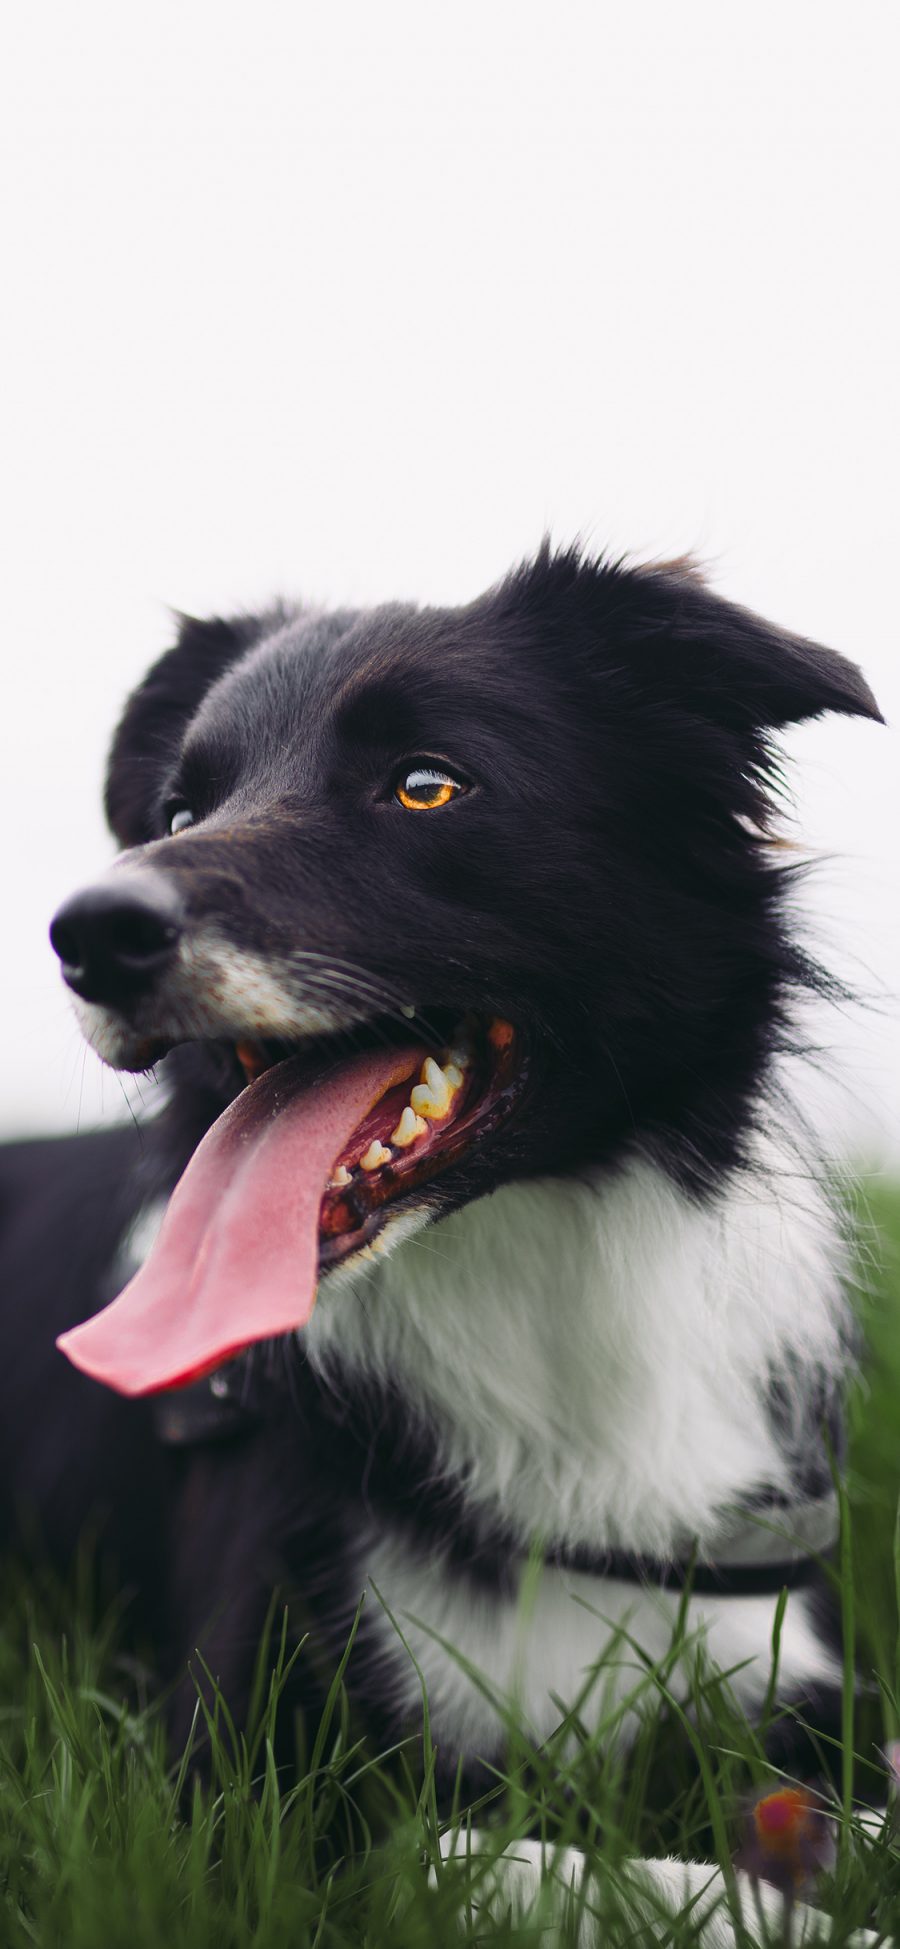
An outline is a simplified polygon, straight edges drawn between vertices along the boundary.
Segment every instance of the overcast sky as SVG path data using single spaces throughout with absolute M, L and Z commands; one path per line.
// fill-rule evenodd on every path
M 98 808 L 105 745 L 127 690 L 169 637 L 167 604 L 203 614 L 286 592 L 326 601 L 466 600 L 551 532 L 641 556 L 696 549 L 726 593 L 861 660 L 893 725 L 900 723 L 896 566 L 898 515 L 897 73 L 900 38 L 894 0 L 849 9 L 817 0 L 602 4 L 277 4 L 40 5 L 20 10 L 0 85 L 7 206 L 3 244 L 4 835 L 4 1129 L 65 1128 L 123 1110 L 119 1083 L 83 1053 L 45 937 L 53 906 L 110 856 Z M 846 1065 L 837 1114 L 857 1152 L 900 1155 L 900 920 L 898 732 L 838 721 L 794 734 L 800 825 L 829 857 L 815 896 L 816 927 L 875 1005 L 826 1026 L 828 1049 Z

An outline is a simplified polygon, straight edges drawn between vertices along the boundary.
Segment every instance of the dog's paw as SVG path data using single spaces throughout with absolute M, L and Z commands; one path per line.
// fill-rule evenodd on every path
M 778 1892 L 740 1873 L 734 1880 L 737 1913 L 720 1871 L 709 1864 L 675 1859 L 634 1860 L 602 1877 L 591 1872 L 582 1851 L 574 1847 L 551 1848 L 534 1839 L 518 1840 L 497 1857 L 492 1852 L 493 1836 L 476 1830 L 468 1834 L 458 1831 L 443 1838 L 442 1857 L 450 1871 L 466 1874 L 465 1916 L 495 1923 L 528 1921 L 564 1931 L 564 1940 L 583 1949 L 605 1949 L 641 1930 L 643 1939 L 669 1940 L 673 1923 L 683 1920 L 699 1949 L 750 1949 L 750 1945 L 768 1946 L 784 1939 L 784 1905 Z M 795 1948 L 830 1941 L 831 1925 L 826 1913 L 798 1904 L 791 1914 L 791 1941 Z M 849 1940 L 849 1949 L 863 1949 L 880 1941 L 870 1930 L 859 1930 Z

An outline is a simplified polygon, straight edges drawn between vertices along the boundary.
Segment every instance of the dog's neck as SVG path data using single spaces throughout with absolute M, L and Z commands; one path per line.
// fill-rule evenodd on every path
M 499 1514 L 523 1538 L 668 1555 L 683 1548 L 685 1536 L 714 1543 L 725 1510 L 763 1488 L 792 1499 L 820 1430 L 823 1409 L 846 1362 L 841 1230 L 819 1188 L 783 1148 L 759 1139 L 754 1162 L 705 1205 L 692 1202 L 654 1165 L 638 1155 L 609 1175 L 511 1185 L 399 1243 L 390 1255 L 324 1285 L 306 1337 L 309 1358 L 319 1374 L 366 1395 L 384 1386 L 403 1392 L 412 1421 L 427 1432 L 443 1473 L 489 1514 Z

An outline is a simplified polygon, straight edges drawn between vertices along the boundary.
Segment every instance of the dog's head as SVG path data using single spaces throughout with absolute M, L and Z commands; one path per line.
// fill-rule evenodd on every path
M 52 933 L 88 1039 L 113 1066 L 140 1070 L 187 1042 L 205 1049 L 212 1095 L 264 1106 L 229 1111 L 235 1130 L 296 1113 L 312 1166 L 321 1268 L 364 1248 L 396 1217 L 447 1211 L 509 1179 L 596 1164 L 641 1141 L 696 1185 L 733 1162 L 790 987 L 805 973 L 780 918 L 782 876 L 765 841 L 772 730 L 828 710 L 879 717 L 861 673 L 837 654 L 785 633 L 712 595 L 687 565 L 637 571 L 547 551 L 468 607 L 320 615 L 292 609 L 234 622 L 184 623 L 178 641 L 130 700 L 114 743 L 106 795 L 110 821 L 125 850 L 106 878 L 65 904 Z M 324 1114 L 344 1089 L 347 1131 Z M 298 1102 L 316 1102 L 320 1117 L 304 1125 Z

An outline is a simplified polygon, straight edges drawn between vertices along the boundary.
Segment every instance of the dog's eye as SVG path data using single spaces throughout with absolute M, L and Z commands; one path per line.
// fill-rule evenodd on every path
M 447 773 L 429 766 L 421 766 L 409 769 L 398 778 L 394 788 L 395 799 L 407 810 L 438 809 L 444 806 L 466 789 L 460 782 Z
M 186 829 L 194 823 L 194 816 L 190 808 L 183 804 L 174 804 L 167 810 L 166 819 L 167 832 L 169 836 L 174 836 Z

